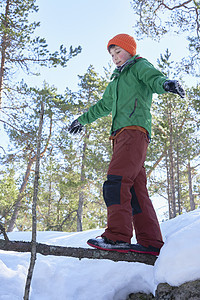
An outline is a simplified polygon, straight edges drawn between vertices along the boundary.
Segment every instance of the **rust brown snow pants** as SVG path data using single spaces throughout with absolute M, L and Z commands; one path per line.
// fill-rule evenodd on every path
M 107 175 L 107 179 L 104 183 L 103 190 L 104 198 L 107 208 L 107 227 L 105 231 L 102 235 L 113 241 L 124 241 L 130 243 L 133 235 L 133 226 L 134 226 L 137 242 L 146 247 L 150 245 L 158 248 L 162 248 L 163 242 L 161 232 L 157 217 L 151 201 L 149 197 L 146 185 L 147 184 L 146 173 L 144 166 L 144 164 L 146 157 L 146 153 L 149 142 L 147 134 L 138 130 L 133 130 L 125 129 L 113 140 L 113 153 Z

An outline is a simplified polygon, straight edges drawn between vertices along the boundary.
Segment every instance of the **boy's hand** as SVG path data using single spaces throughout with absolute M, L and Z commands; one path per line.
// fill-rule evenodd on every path
M 74 134 L 80 133 L 82 131 L 83 127 L 83 126 L 77 119 L 75 120 L 71 123 L 71 124 L 68 129 L 69 133 Z
M 165 90 L 165 91 L 170 92 L 177 94 L 182 98 L 186 97 L 185 96 L 185 92 L 183 88 L 177 80 L 168 80 L 164 82 L 163 86 Z

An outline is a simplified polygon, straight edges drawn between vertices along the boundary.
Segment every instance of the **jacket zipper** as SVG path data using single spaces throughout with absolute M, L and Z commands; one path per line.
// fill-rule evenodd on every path
M 137 103 L 138 99 L 136 98 L 133 111 L 131 113 L 129 116 L 129 118 L 132 116 L 136 109 L 137 105 Z

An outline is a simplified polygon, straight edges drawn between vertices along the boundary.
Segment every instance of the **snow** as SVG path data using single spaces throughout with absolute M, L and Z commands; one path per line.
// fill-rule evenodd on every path
M 75 258 L 52 256 L 45 256 L 38 254 L 32 280 L 30 300 L 91 300 L 95 299 L 102 300 L 125 300 L 130 293 L 141 292 L 154 294 L 158 284 L 162 282 L 166 282 L 173 286 L 177 286 L 187 281 L 195 280 L 200 278 L 200 209 L 179 216 L 174 219 L 161 223 L 161 229 L 165 243 L 157 260 L 154 266 L 146 265 L 141 263 L 119 262 L 114 262 L 107 260 L 97 260 L 85 259 L 79 260 Z M 23 299 L 26 278 L 30 257 L 30 253 L 20 253 L 0 250 L 0 300 L 19 300 Z M 62 246 L 81 247 L 89 247 L 86 243 L 87 240 L 101 234 L 104 231 L 99 229 L 76 233 L 56 232 L 38 232 L 37 237 L 38 242 Z M 9 234 L 10 240 L 18 240 L 31 241 L 31 232 L 14 232 Z

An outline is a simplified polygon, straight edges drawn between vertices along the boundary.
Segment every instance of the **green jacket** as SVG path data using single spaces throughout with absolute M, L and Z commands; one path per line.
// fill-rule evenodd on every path
M 137 60 L 138 55 L 135 55 L 129 60 L 121 71 L 115 69 L 111 77 L 112 81 L 108 85 L 101 100 L 89 108 L 89 110 L 78 118 L 78 121 L 83 125 L 90 123 L 101 117 L 105 116 L 112 112 L 112 122 L 111 133 L 114 131 L 126 126 L 136 125 L 145 128 L 151 137 L 151 115 L 150 111 L 153 93 L 161 94 L 165 93 L 163 86 L 163 84 L 167 79 L 161 72 L 154 68 L 154 66 L 144 58 L 138 58 Z

